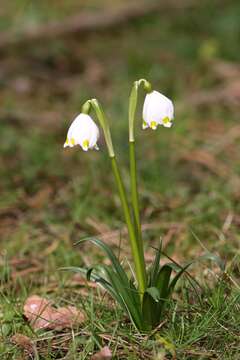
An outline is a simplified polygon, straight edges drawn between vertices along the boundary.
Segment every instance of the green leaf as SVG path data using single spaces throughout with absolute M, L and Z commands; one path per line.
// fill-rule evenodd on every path
M 132 289 L 128 286 L 127 288 L 125 285 L 121 280 L 117 274 L 109 269 L 109 274 L 108 274 L 111 284 L 115 290 L 121 298 L 125 305 L 125 308 L 129 316 L 138 329 L 141 328 L 142 319 L 141 314 L 141 309 L 135 301 L 135 299 L 132 295 Z
M 100 265 L 95 268 L 103 268 L 106 274 L 108 281 L 102 278 L 100 279 L 105 281 L 103 285 L 106 283 L 111 286 L 117 296 L 119 304 L 127 313 L 132 320 L 136 325 L 139 328 L 141 321 L 140 300 L 139 293 L 133 288 L 128 279 L 127 283 L 123 282 L 117 273 L 109 266 L 104 265 Z M 136 300 L 136 295 L 138 298 L 138 303 Z M 99 279 L 95 280 L 99 282 Z
M 151 268 L 150 275 L 150 285 L 153 287 L 156 282 L 157 277 L 159 272 L 160 264 L 161 253 L 162 247 L 162 240 L 160 240 L 159 248 L 157 250 L 156 248 L 156 253 L 155 258 L 153 264 Z
M 143 294 L 142 309 L 143 327 L 145 330 L 149 330 L 152 329 L 152 325 L 154 320 L 153 318 L 155 310 L 155 305 L 156 303 L 152 296 L 148 293 L 150 292 L 145 291 L 144 296 Z
M 92 268 L 87 269 L 86 276 L 87 280 L 90 281 L 92 272 L 93 272 L 94 268 L 95 267 L 90 267 Z
M 112 297 L 119 303 L 121 307 L 123 306 L 125 310 L 125 306 L 121 299 L 121 297 L 119 297 L 119 295 L 108 281 L 102 277 L 98 275 L 93 273 L 94 267 L 92 267 L 88 270 L 91 270 L 89 280 L 94 280 L 95 282 L 100 284 L 105 290 L 109 292 Z M 83 274 L 86 276 L 88 272 L 86 269 L 78 267 L 65 267 L 67 268 L 63 268 L 63 270 L 69 270 L 74 272 Z
M 113 297 L 124 311 L 126 311 L 125 303 L 123 302 L 121 297 L 117 291 L 116 293 L 116 291 L 109 282 L 107 282 L 104 278 L 100 277 L 95 281 L 98 283 Z
M 159 290 L 160 296 L 163 300 L 167 296 L 169 283 L 172 271 L 172 268 L 170 264 L 166 264 L 164 265 L 163 265 L 156 279 L 156 283 L 154 284 Z
M 131 295 L 133 295 L 128 293 L 129 287 L 128 283 L 122 283 L 122 281 L 119 277 L 119 276 L 110 266 L 102 265 L 96 265 L 95 267 L 91 267 L 87 273 L 87 275 L 91 275 L 94 274 L 93 271 L 100 272 L 104 273 L 104 277 L 100 276 L 96 278 L 95 277 L 95 281 L 99 283 L 108 291 L 110 290 L 111 296 L 114 291 L 114 296 L 120 305 L 123 309 L 125 311 L 129 312 L 128 307 L 132 308 L 131 307 L 131 300 L 132 302 Z M 135 311 L 135 306 L 134 309 Z
M 173 279 L 170 284 L 169 289 L 169 294 L 171 294 L 174 289 L 175 286 L 177 282 L 180 278 L 182 275 L 193 262 L 191 262 L 188 264 L 180 270 L 177 274 Z
M 86 238 L 79 241 L 78 244 L 85 241 L 89 241 L 98 246 L 102 249 L 111 261 L 112 266 L 99 265 L 91 268 L 86 273 L 89 278 L 94 275 L 95 281 L 100 283 L 118 302 L 123 309 L 126 312 L 138 329 L 141 328 L 142 324 L 141 304 L 139 292 L 137 290 L 127 277 L 126 273 L 118 260 L 108 245 L 96 238 Z M 95 273 L 100 271 L 104 271 L 105 276 L 97 277 Z
M 160 295 L 159 290 L 155 287 L 149 287 L 151 288 L 147 288 L 145 292 L 149 294 L 153 299 L 156 303 L 157 302 L 160 300 Z
M 143 301 L 142 311 L 144 323 L 146 329 L 155 327 L 160 322 L 161 310 L 163 302 L 161 300 L 159 289 L 156 287 L 149 287 L 151 288 L 147 288 L 144 294 Z
M 155 308 L 155 320 L 152 326 L 156 326 L 160 321 L 163 311 L 164 307 L 169 296 L 169 284 L 172 271 L 172 268 L 170 264 L 165 264 L 161 269 L 156 280 L 156 284 L 154 284 L 157 288 L 159 292 L 159 302 Z
M 105 253 L 110 260 L 115 270 L 123 281 L 126 282 L 128 282 L 128 278 L 126 274 L 119 261 L 109 246 L 102 241 L 96 238 L 86 238 L 77 242 L 76 244 L 79 244 L 86 241 L 89 241 L 101 248 Z
M 137 290 L 132 280 L 129 280 L 129 287 L 132 295 L 134 299 L 135 306 L 140 309 L 141 309 L 141 300 L 139 291 Z
M 126 274 L 126 273 L 118 260 L 109 246 L 100 240 L 96 238 L 88 238 L 86 239 L 81 240 L 77 243 L 80 243 L 84 241 L 90 241 L 101 248 L 106 254 L 110 260 L 112 264 L 114 269 L 118 275 L 121 280 L 121 283 L 124 284 L 124 288 L 128 290 L 129 291 L 129 295 L 132 299 L 132 300 L 135 304 L 135 306 L 139 306 L 139 294 L 136 288 L 134 288 L 130 286 L 130 282 Z

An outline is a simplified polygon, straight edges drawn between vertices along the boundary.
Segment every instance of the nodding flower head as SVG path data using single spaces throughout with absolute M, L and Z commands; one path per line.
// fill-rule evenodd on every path
M 152 92 L 147 94 L 145 98 L 143 109 L 143 120 L 142 129 L 150 128 L 149 127 L 155 131 L 158 125 L 162 125 L 165 127 L 172 127 L 172 122 L 174 115 L 174 107 L 172 101 L 162 94 L 156 91 L 152 91 Z
M 90 116 L 86 114 L 81 113 L 74 119 L 68 131 L 66 140 L 64 144 L 64 148 L 67 147 L 72 147 L 76 145 L 80 145 L 84 151 L 88 151 L 90 149 L 94 149 L 98 150 L 97 142 L 99 138 L 99 130 L 97 126 Z

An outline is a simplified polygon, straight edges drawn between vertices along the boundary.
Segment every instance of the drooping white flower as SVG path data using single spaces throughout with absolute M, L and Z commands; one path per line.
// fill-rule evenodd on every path
M 97 142 L 99 138 L 99 130 L 97 126 L 90 116 L 86 114 L 81 113 L 74 119 L 68 131 L 66 140 L 64 144 L 64 148 L 67 147 L 72 147 L 76 145 L 80 145 L 84 151 L 88 151 L 90 149 L 94 149 L 98 150 Z
M 155 131 L 158 125 L 162 125 L 165 127 L 172 127 L 172 122 L 174 115 L 174 107 L 172 101 L 168 98 L 162 94 L 157 91 L 153 91 L 147 94 L 145 98 L 143 109 L 143 121 L 142 128 L 145 129 L 149 127 Z

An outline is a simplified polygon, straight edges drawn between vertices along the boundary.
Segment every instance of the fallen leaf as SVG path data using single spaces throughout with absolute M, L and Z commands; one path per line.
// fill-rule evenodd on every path
M 83 322 L 85 318 L 83 314 L 75 307 L 71 306 L 67 306 L 69 307 L 61 307 L 55 310 L 55 311 L 52 315 L 53 327 L 54 329 L 59 330 L 66 328 L 72 327 L 73 325 L 78 323 L 78 324 Z
M 53 309 L 51 305 L 50 301 L 36 295 L 34 295 L 29 297 L 26 301 L 24 305 L 24 315 L 27 317 L 31 324 L 34 329 L 40 329 L 49 327 L 50 324 L 52 320 L 52 317 Z
M 112 359 L 112 353 L 108 346 L 103 347 L 99 352 L 98 352 L 94 354 L 91 358 L 91 360 L 108 360 Z
M 35 352 L 34 345 L 31 339 L 23 334 L 17 333 L 11 337 L 11 341 L 14 345 L 15 344 L 20 347 L 29 354 L 34 354 Z
M 60 330 L 66 328 L 72 327 L 83 322 L 85 318 L 84 314 L 72 306 L 56 308 L 52 306 L 52 303 L 48 300 L 37 295 L 33 295 L 27 299 L 24 305 L 24 314 L 27 318 L 34 329 L 46 329 Z

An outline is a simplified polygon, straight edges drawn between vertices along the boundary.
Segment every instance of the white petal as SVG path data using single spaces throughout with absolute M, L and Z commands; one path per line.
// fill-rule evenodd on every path
M 79 114 L 74 120 L 71 125 L 68 131 L 67 137 L 67 141 L 64 145 L 65 148 L 67 146 L 72 147 L 76 145 L 80 145 L 84 151 L 86 151 L 95 147 L 97 143 L 99 136 L 99 130 L 97 126 L 90 116 L 86 114 Z M 88 145 L 87 146 L 83 143 L 87 141 Z
M 152 92 L 146 95 L 143 108 L 143 117 L 144 121 L 148 124 L 149 127 L 151 127 L 151 123 L 154 122 L 158 124 L 163 124 L 162 120 L 167 117 L 171 120 L 173 119 L 174 113 L 174 109 L 172 101 L 162 94 L 156 91 L 152 91 Z
M 173 123 L 169 121 L 168 123 L 163 123 L 163 126 L 169 128 L 173 125 Z

